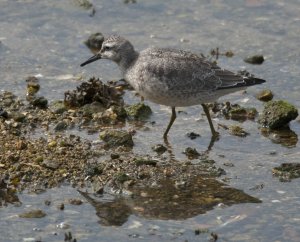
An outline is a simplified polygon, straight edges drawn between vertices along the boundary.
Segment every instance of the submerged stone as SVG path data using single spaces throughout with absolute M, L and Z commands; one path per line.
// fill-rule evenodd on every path
M 45 214 L 42 210 L 30 210 L 32 211 L 25 212 L 21 214 L 19 214 L 19 217 L 22 218 L 41 218 L 46 216 L 46 212 Z
M 238 107 L 233 108 L 229 110 L 229 115 L 231 119 L 236 120 L 254 119 L 258 112 L 257 111 L 255 108 L 246 108 L 238 106 Z
M 277 167 L 276 167 L 272 169 L 273 175 L 277 176 L 279 177 L 281 181 L 289 181 L 292 179 L 299 178 L 300 176 L 300 163 L 284 163 Z
M 280 100 L 278 101 L 271 101 L 266 103 L 263 111 L 259 118 L 258 122 L 264 126 L 265 127 L 267 127 L 271 129 L 278 129 L 288 125 L 289 122 L 295 119 L 298 115 L 298 110 L 291 104 L 286 101 Z
M 252 55 L 254 56 L 250 56 L 244 59 L 245 62 L 251 64 L 256 64 L 258 65 L 263 63 L 264 61 L 264 59 L 263 55 Z
M 151 108 L 143 103 L 139 103 L 126 107 L 125 109 L 129 118 L 136 120 L 142 120 L 146 119 L 150 116 L 152 112 Z
M 102 131 L 99 136 L 106 144 L 109 147 L 125 146 L 126 147 L 133 147 L 134 144 L 132 139 L 132 135 L 126 131 L 122 130 L 104 130 L 106 131 Z
M 245 136 L 249 135 L 249 133 L 245 131 L 242 127 L 235 125 L 233 125 L 229 127 L 229 130 L 230 134 L 241 137 L 247 137 Z

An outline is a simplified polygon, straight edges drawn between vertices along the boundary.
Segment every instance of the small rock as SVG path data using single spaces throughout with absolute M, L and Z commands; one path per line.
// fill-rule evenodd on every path
M 104 130 L 106 131 L 102 131 L 99 136 L 101 140 L 102 140 L 107 143 L 105 144 L 109 147 L 125 146 L 126 147 L 133 147 L 134 144 L 132 139 L 132 135 L 126 131 L 122 130 Z
M 0 107 L 0 117 L 4 117 L 2 118 L 7 119 L 8 118 L 8 114 L 7 111 L 3 110 L 4 109 Z
M 267 127 L 271 129 L 278 129 L 288 125 L 289 122 L 295 119 L 298 115 L 298 110 L 291 104 L 285 101 L 281 100 L 277 101 L 270 101 L 265 104 L 264 109 L 262 113 L 259 118 L 258 122 L 265 127 Z
M 156 160 L 151 160 L 140 158 L 142 159 L 135 158 L 137 159 L 134 159 L 135 164 L 138 166 L 146 165 L 151 166 L 156 166 L 157 162 Z
M 65 206 L 64 207 L 64 203 L 59 204 L 57 207 L 59 210 L 64 210 Z
M 151 114 L 152 112 L 151 108 L 143 103 L 138 103 L 127 107 L 125 109 L 129 118 L 131 118 L 135 120 L 144 120 L 148 118 Z
M 228 113 L 231 119 L 239 121 L 242 121 L 248 119 L 254 119 L 256 116 L 258 112 L 257 111 L 255 108 L 246 108 L 238 106 L 236 107 L 232 107 L 234 108 L 230 109 Z
M 45 214 L 42 210 L 30 210 L 32 211 L 25 212 L 21 214 L 19 214 L 19 217 L 22 218 L 41 218 L 46 216 L 46 212 Z
M 65 106 L 64 101 L 60 100 L 55 100 L 57 101 L 53 101 L 50 105 L 50 107 L 49 107 L 52 112 L 56 114 L 61 114 L 67 110 L 67 108 Z
M 230 134 L 241 137 L 247 137 L 245 136 L 249 135 L 249 133 L 245 131 L 244 130 L 242 127 L 235 125 L 233 125 L 229 127 L 229 130 Z
M 252 55 L 254 56 L 250 56 L 244 59 L 245 62 L 251 64 L 258 64 L 258 65 L 263 63 L 264 62 L 264 58 L 263 55 Z
M 158 145 L 154 145 L 152 148 L 152 150 L 158 153 L 159 154 L 163 154 L 166 150 L 167 152 L 167 149 L 164 145 L 160 144 L 156 144 Z
M 18 122 L 22 122 L 24 121 L 26 117 L 23 113 L 17 112 L 12 112 L 10 116 L 11 116 L 14 121 Z
M 69 199 L 69 203 L 73 205 L 80 205 L 84 202 L 82 200 L 73 198 L 74 199 L 70 198 L 72 199 Z
M 256 96 L 257 99 L 261 101 L 267 102 L 272 100 L 273 98 L 273 94 L 271 90 L 267 89 L 260 91 Z
M 195 148 L 187 147 L 183 153 L 190 159 L 195 159 L 199 157 L 200 155 L 200 154 Z
M 30 99 L 30 104 L 34 106 L 34 107 L 45 108 L 46 108 L 48 104 L 48 100 L 45 97 L 41 96 L 39 97 L 34 97 L 31 101 Z
M 115 153 L 113 153 L 109 156 L 111 156 L 111 159 L 116 159 L 120 158 L 120 155 Z
M 191 132 L 186 135 L 192 140 L 196 139 L 196 138 L 200 137 L 200 134 L 194 133 L 195 132 Z
M 279 177 L 281 181 L 289 181 L 292 179 L 299 178 L 300 176 L 300 163 L 284 163 L 277 167 L 276 167 L 272 169 L 273 175 L 277 176 Z
M 102 33 L 96 32 L 98 33 L 91 34 L 88 39 L 84 42 L 88 48 L 92 50 L 93 52 L 97 52 L 101 49 L 103 41 L 104 41 L 104 35 L 103 37 Z
M 126 181 L 131 180 L 130 176 L 129 176 L 126 174 L 121 172 L 115 175 L 115 180 L 120 183 L 124 183 Z
M 66 129 L 67 129 L 68 125 L 65 121 L 61 121 L 57 123 L 54 128 L 55 131 L 62 131 Z

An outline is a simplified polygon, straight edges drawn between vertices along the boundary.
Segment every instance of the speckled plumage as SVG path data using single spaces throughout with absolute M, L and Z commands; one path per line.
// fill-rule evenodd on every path
M 227 70 L 222 69 L 216 65 L 211 63 L 195 54 L 187 51 L 165 48 L 149 48 L 139 52 L 135 51 L 133 45 L 127 40 L 119 36 L 114 35 L 108 37 L 103 43 L 101 50 L 98 54 L 81 65 L 84 65 L 101 58 L 106 59 L 110 59 L 118 64 L 126 81 L 141 95 L 145 98 L 156 103 L 172 107 L 172 117 L 175 112 L 175 107 L 189 106 L 201 104 L 203 105 L 208 102 L 213 102 L 221 96 L 243 89 L 249 86 L 265 82 L 264 80 L 251 77 L 244 77 Z M 167 134 L 176 117 L 176 113 L 174 120 L 171 120 L 165 135 Z

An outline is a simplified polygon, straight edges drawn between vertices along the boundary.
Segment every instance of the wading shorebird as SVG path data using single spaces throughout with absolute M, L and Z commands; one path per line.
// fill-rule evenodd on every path
M 117 63 L 126 81 L 143 97 L 155 103 L 163 105 L 170 106 L 172 111 L 171 118 L 163 136 L 166 138 L 170 129 L 176 118 L 176 114 L 175 107 L 183 107 L 201 104 L 207 117 L 213 138 L 216 138 L 219 134 L 215 130 L 206 103 L 213 102 L 217 100 L 221 96 L 241 90 L 253 85 L 265 83 L 265 80 L 257 78 L 239 75 L 224 69 L 193 53 L 186 51 L 167 48 L 148 48 L 140 52 L 136 51 L 131 43 L 126 39 L 120 36 L 112 35 L 105 39 L 99 52 L 80 65 L 83 66 L 100 59 L 108 59 Z

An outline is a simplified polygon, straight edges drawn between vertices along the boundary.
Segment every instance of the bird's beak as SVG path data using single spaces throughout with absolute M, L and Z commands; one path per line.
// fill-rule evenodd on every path
M 101 54 L 97 53 L 97 54 L 93 56 L 84 62 L 80 65 L 82 67 L 88 64 L 98 60 L 101 59 Z

